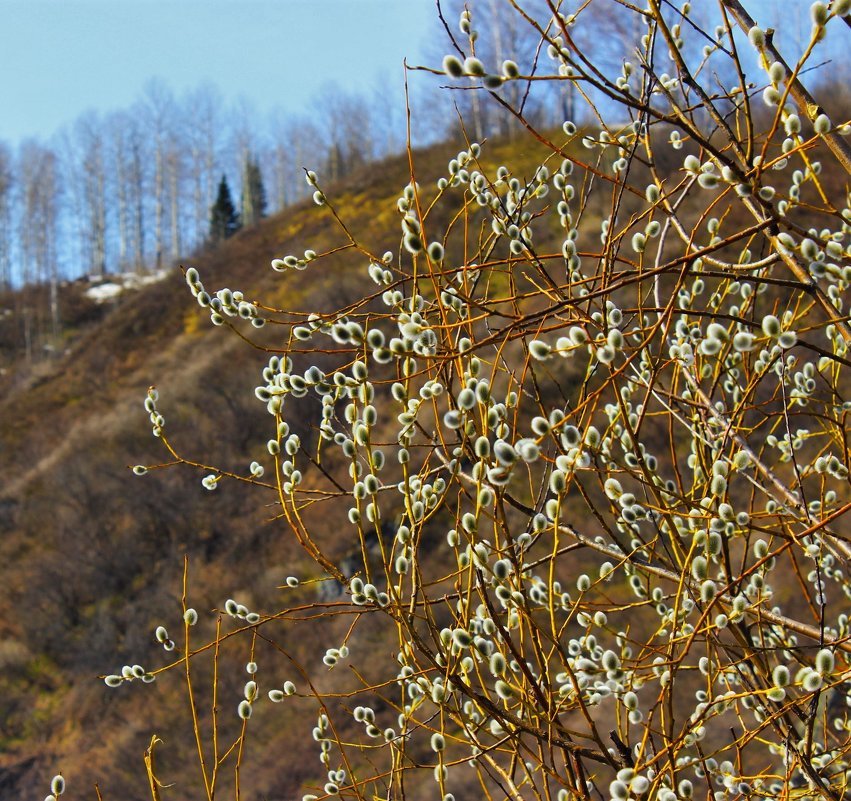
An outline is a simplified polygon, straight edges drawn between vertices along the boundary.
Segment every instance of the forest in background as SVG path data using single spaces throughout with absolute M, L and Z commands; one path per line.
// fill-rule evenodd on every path
M 159 269 L 197 251 L 209 241 L 211 210 L 222 175 L 226 177 L 246 226 L 256 222 L 246 175 L 257 169 L 265 192 L 265 212 L 279 211 L 309 195 L 302 176 L 308 166 L 332 183 L 363 165 L 403 151 L 406 140 L 406 117 L 399 76 L 385 76 L 370 95 L 351 93 L 338 84 L 328 84 L 300 114 L 274 112 L 262 118 L 247 100 L 225 98 L 213 84 L 202 84 L 178 97 L 163 79 L 151 79 L 132 106 L 108 112 L 86 111 L 48 139 L 29 139 L 14 145 L 0 141 L 0 290 L 35 284 L 47 285 L 83 277 L 99 280 L 108 274 Z M 415 81 L 411 84 L 412 144 L 425 145 L 449 137 L 463 119 L 470 136 L 478 141 L 518 131 L 505 107 L 483 102 L 477 91 L 441 92 L 439 81 Z M 526 119 L 540 127 L 557 125 L 565 117 L 591 123 L 591 116 L 569 82 L 508 85 L 504 92 L 505 105 L 522 108 Z M 484 0 L 480 4 L 486 24 L 478 55 L 500 63 L 509 52 L 525 72 L 534 75 L 540 55 L 535 38 L 501 7 L 500 0 Z M 577 45 L 593 48 L 603 63 L 615 66 L 623 62 L 633 23 L 614 2 L 592 7 L 585 16 L 597 15 L 597 24 L 607 35 L 599 40 L 583 30 Z M 785 25 L 777 38 L 791 53 L 801 49 L 804 31 Z M 437 62 L 445 34 L 442 19 L 435 15 L 433 30 L 424 32 Z M 445 18 L 456 17 L 462 2 L 443 3 Z M 546 5 L 541 0 L 526 5 L 534 14 Z M 601 112 L 614 108 L 592 94 Z M 838 43 L 824 48 L 829 55 L 839 56 Z M 775 5 L 768 16 L 781 13 Z
M 72 321 L 63 310 L 63 288 L 76 279 L 96 284 L 118 277 L 157 273 L 217 242 L 212 217 L 222 179 L 226 180 L 234 207 L 236 228 L 248 226 L 309 196 L 303 170 L 316 169 L 331 185 L 363 167 L 404 151 L 407 140 L 405 94 L 400 75 L 383 77 L 370 95 L 348 92 L 338 84 L 327 84 L 307 109 L 291 116 L 279 110 L 261 117 L 245 97 L 231 102 L 211 83 L 177 96 L 163 79 L 151 79 L 132 106 L 106 113 L 89 110 L 47 140 L 29 139 L 13 146 L 0 140 L 0 322 L 0 370 L 4 370 L 4 354 L 22 349 L 29 364 L 63 351 Z M 444 140 L 458 130 L 462 118 L 474 137 L 513 135 L 519 129 L 505 110 L 483 102 L 476 92 L 445 93 L 437 80 L 412 80 L 408 96 L 414 120 L 410 141 L 417 147 Z M 491 0 L 494 59 L 512 51 L 532 69 L 536 55 L 535 40 Z M 522 100 L 530 118 L 542 125 L 554 125 L 570 111 L 575 97 L 549 85 L 536 85 Z M 520 103 L 519 89 L 512 88 L 510 102 Z M 462 5 L 456 2 L 445 4 L 448 14 Z M 442 35 L 440 19 L 434 18 L 435 34 Z

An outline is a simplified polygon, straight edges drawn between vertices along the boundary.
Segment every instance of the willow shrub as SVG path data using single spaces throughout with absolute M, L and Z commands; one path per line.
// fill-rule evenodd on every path
M 322 763 L 304 799 L 422 796 L 448 800 L 474 778 L 489 799 L 845 797 L 851 769 L 848 703 L 850 573 L 847 415 L 851 207 L 842 185 L 851 166 L 848 120 L 831 120 L 798 79 L 818 59 L 825 28 L 844 28 L 851 1 L 812 4 L 812 30 L 799 63 L 787 63 L 737 0 L 701 5 L 703 16 L 654 0 L 644 10 L 620 1 L 629 57 L 615 73 L 574 44 L 599 0 L 570 16 L 535 17 L 512 1 L 504 9 L 540 43 L 533 70 L 511 60 L 497 65 L 475 55 L 478 18 L 466 10 L 453 32 L 457 47 L 436 70 L 446 84 L 500 105 L 548 152 L 530 176 L 484 166 L 487 144 L 472 143 L 452 158 L 437 185 L 399 187 L 399 239 L 371 244 L 353 238 L 313 171 L 306 174 L 321 214 L 331 214 L 363 259 L 363 299 L 338 312 L 270 309 L 230 289 L 207 290 L 195 268 L 186 272 L 188 287 L 214 323 L 246 335 L 272 321 L 282 333 L 253 393 L 269 417 L 268 458 L 241 475 L 208 466 L 201 483 L 210 492 L 226 481 L 250 481 L 274 492 L 284 536 L 295 536 L 322 576 L 342 584 L 339 599 L 259 611 L 228 600 L 216 643 L 189 644 L 198 613 L 184 605 L 177 645 L 163 626 L 155 638 L 178 659 L 158 672 L 134 664 L 105 679 L 110 686 L 185 671 L 204 787 L 212 799 L 220 771 L 239 760 L 258 705 L 270 716 L 298 695 L 315 710 L 302 724 Z M 226 635 L 286 642 L 287 620 L 296 611 L 351 617 L 347 635 L 307 665 L 249 663 L 244 693 L 224 713 L 243 719 L 236 743 L 218 746 L 218 761 L 203 757 L 217 733 L 200 719 L 189 669 Z M 510 83 L 570 85 L 597 118 L 593 128 L 567 119 L 557 135 L 545 135 L 505 100 Z M 324 503 L 361 557 L 339 565 L 312 535 L 310 522 Z M 281 272 L 332 268 L 334 255 L 308 251 L 271 262 Z M 155 433 L 177 462 L 184 461 L 167 437 L 162 401 L 152 388 L 145 402 Z M 361 685 L 346 697 L 323 689 L 328 670 L 351 669 Z M 392 655 L 356 636 L 368 619 Z M 451 224 L 432 222 L 451 201 Z

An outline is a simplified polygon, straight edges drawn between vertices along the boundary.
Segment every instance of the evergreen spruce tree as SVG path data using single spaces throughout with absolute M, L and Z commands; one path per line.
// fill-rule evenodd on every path
M 266 214 L 266 194 L 261 171 L 258 163 L 252 156 L 248 156 L 244 162 L 243 173 L 241 207 L 241 216 L 242 224 L 249 227 L 258 223 Z
M 210 217 L 210 240 L 213 244 L 217 244 L 228 238 L 238 231 L 241 226 L 231 196 L 230 190 L 225 175 L 222 175 L 216 200 L 211 208 Z

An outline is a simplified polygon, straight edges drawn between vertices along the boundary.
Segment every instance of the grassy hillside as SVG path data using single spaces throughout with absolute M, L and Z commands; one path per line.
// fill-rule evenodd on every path
M 167 741 L 158 771 L 188 798 L 198 789 L 191 730 L 186 727 L 185 696 L 176 674 L 151 686 L 108 689 L 99 676 L 140 661 L 151 670 L 169 661 L 152 636 L 156 625 L 178 618 L 184 555 L 188 557 L 192 605 L 200 610 L 220 609 L 231 595 L 252 607 L 273 608 L 286 575 L 310 570 L 309 561 L 263 496 L 227 481 L 213 494 L 201 488 L 204 470 L 156 471 L 136 478 L 128 465 L 161 463 L 167 456 L 151 431 L 142 403 L 148 386 L 157 384 L 171 440 L 186 458 L 216 463 L 246 476 L 252 459 L 263 460 L 270 423 L 252 391 L 269 356 L 260 348 L 281 346 L 282 329 L 270 326 L 255 334 L 255 350 L 233 332 L 216 329 L 188 293 L 182 271 L 175 268 L 166 279 L 100 306 L 85 297 L 82 282 L 64 288 L 61 313 L 67 325 L 65 353 L 32 366 L 24 360 L 17 337 L 22 296 L 6 296 L 2 304 L 13 311 L 0 320 L 5 373 L 0 392 L 0 534 L 0 609 L 0 796 L 39 797 L 47 777 L 59 769 L 82 795 L 98 782 L 104 799 L 148 797 L 142 756 L 153 732 Z M 346 238 L 327 210 L 306 203 L 282 213 L 185 263 L 198 268 L 207 287 L 230 286 L 295 314 L 335 309 L 359 298 L 364 255 L 348 249 L 310 273 L 277 274 L 268 267 L 270 259 L 310 247 L 322 253 L 346 245 Z M 382 249 L 397 250 L 400 230 L 394 202 L 411 177 L 406 156 L 358 174 L 328 193 L 353 236 Z M 316 778 L 320 766 L 302 731 L 279 714 L 257 721 L 252 734 L 252 772 L 242 778 L 247 797 L 291 797 L 305 778 Z M 428 188 L 444 171 L 451 145 L 416 154 L 417 179 Z M 223 686 L 239 697 L 246 655 L 223 650 Z M 508 142 L 485 147 L 487 163 L 499 164 L 510 151 L 513 163 L 535 166 L 538 147 L 521 154 Z M 340 520 L 326 519 L 316 530 L 337 559 L 357 545 L 340 539 Z M 309 639 L 295 636 L 291 646 L 296 659 L 316 649 Z M 198 639 L 213 633 L 214 616 L 204 614 Z M 306 600 L 315 599 L 317 588 L 302 589 Z M 221 726 L 237 726 L 228 714 Z
M 0 755 L 0 797 L 42 797 L 47 778 L 60 769 L 81 798 L 97 783 L 104 800 L 150 798 L 142 755 L 157 734 L 157 774 L 177 797 L 202 797 L 190 712 L 179 669 L 168 672 L 149 687 L 136 682 L 110 690 L 100 677 L 137 663 L 155 672 L 175 659 L 155 641 L 156 626 L 179 628 L 185 563 L 188 567 L 188 603 L 201 614 L 193 635 L 196 645 L 215 637 L 218 614 L 229 598 L 269 614 L 286 602 L 304 609 L 285 625 L 264 628 L 264 638 L 225 638 L 220 649 L 216 704 L 208 667 L 199 667 L 194 677 L 201 728 L 217 725 L 223 742 L 236 737 L 241 724 L 235 713 L 250 660 L 282 673 L 262 676 L 264 690 L 292 676 L 297 664 L 320 664 L 327 642 L 343 642 L 350 621 L 344 616 L 312 619 L 310 605 L 336 603 L 334 582 L 311 583 L 318 570 L 283 518 L 273 490 L 224 477 L 212 493 L 200 484 L 214 466 L 246 478 L 253 460 L 269 465 L 266 443 L 275 427 L 253 392 L 270 355 L 291 345 L 290 325 L 362 300 L 367 257 L 350 242 L 399 253 L 400 231 L 396 200 L 412 177 L 406 156 L 364 170 L 339 187 L 324 187 L 334 209 L 308 204 L 291 208 L 182 265 L 196 268 L 211 292 L 226 285 L 275 308 L 276 322 L 258 330 L 238 319 L 231 330 L 212 326 L 209 313 L 193 301 L 180 268 L 165 279 L 99 307 L 85 297 L 83 284 L 66 288 L 62 315 L 68 326 L 64 352 L 32 366 L 23 359 L 16 335 L 23 295 L 2 300 L 12 312 L 0 319 L 0 344 L 5 370 L 0 396 L 0 571 Z M 245 798 L 292 798 L 324 774 L 308 732 L 317 708 L 304 698 L 285 705 L 259 707 L 246 742 L 241 783 Z M 335 565 L 356 564 L 362 547 L 347 520 L 347 502 L 340 497 L 305 512 L 316 543 Z M 455 216 L 464 195 L 459 190 L 430 215 L 432 230 L 447 231 L 447 263 L 464 264 L 482 237 L 475 209 L 466 217 Z M 509 266 L 491 272 L 492 313 L 516 314 L 502 292 L 507 286 L 520 300 L 527 324 L 545 295 L 535 283 L 552 276 Z M 638 202 L 628 193 L 599 191 L 585 204 L 590 174 L 577 169 L 573 179 L 582 202 L 583 237 L 599 242 L 600 222 L 617 202 L 624 221 Z M 485 143 L 481 164 L 492 171 L 507 161 L 520 179 L 530 180 L 547 148 L 526 140 Z M 535 390 L 543 406 L 566 405 L 581 391 L 595 392 L 600 381 L 568 366 L 553 369 Z M 415 173 L 427 205 L 457 143 L 416 154 Z M 158 469 L 171 458 L 152 433 L 143 403 L 150 385 L 156 385 L 169 441 L 188 465 L 176 470 Z M 321 675 L 321 690 L 354 707 L 361 678 L 340 670 Z M 649 418 L 641 434 L 653 447 L 676 457 L 688 444 L 672 436 L 663 417 Z M 333 254 L 306 272 L 273 273 L 270 260 L 309 249 Z M 562 228 L 540 226 L 535 243 L 542 253 L 555 253 L 553 275 L 563 284 Z M 305 475 L 308 487 L 323 493 L 347 465 L 333 454 Z M 388 655 L 395 645 L 367 618 L 348 642 Z M 605 284 L 615 268 L 629 274 L 628 256 L 615 265 L 604 253 L 590 253 L 586 260 L 600 267 L 592 280 Z M 510 363 L 525 364 L 519 337 L 506 337 L 503 355 Z M 308 442 L 316 440 L 310 422 L 289 416 L 289 423 Z M 586 556 L 574 553 L 559 569 L 572 580 Z M 613 586 L 608 601 L 628 603 L 624 586 Z M 637 162 L 629 180 L 640 188 L 647 183 Z M 705 209 L 682 206 L 681 219 L 696 219 Z M 308 580 L 292 590 L 282 586 L 290 574 Z M 145 476 L 133 476 L 130 465 L 149 465 Z M 606 505 L 591 490 L 589 508 Z M 438 517 L 429 536 L 445 535 Z M 677 182 L 679 165 L 670 161 L 671 181 Z M 507 510 L 508 528 L 522 516 Z M 221 791 L 225 796 L 234 778 L 228 773 Z M 333 364 L 334 352 L 313 356 Z M 628 243 L 633 230 L 624 224 L 622 239 Z M 238 628 L 225 616 L 222 632 Z M 409 785 L 411 799 L 425 796 Z M 738 258 L 731 247 L 718 254 Z

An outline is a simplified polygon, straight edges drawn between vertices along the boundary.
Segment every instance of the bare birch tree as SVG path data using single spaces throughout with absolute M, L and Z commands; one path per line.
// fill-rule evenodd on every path
M 214 203 L 225 128 L 222 112 L 224 104 L 221 94 L 217 87 L 209 83 L 202 85 L 187 95 L 181 106 L 188 153 L 188 178 L 191 185 L 193 220 L 191 239 L 193 246 L 198 246 L 206 239 L 209 225 L 209 211 Z
M 53 150 L 33 140 L 28 140 L 21 146 L 18 158 L 18 172 L 20 184 L 20 248 L 24 282 L 47 285 L 49 289 L 48 309 L 26 307 L 23 315 L 24 335 L 27 360 L 31 360 L 39 343 L 55 346 L 60 332 L 59 305 L 59 279 L 57 246 L 59 209 L 59 173 L 57 156 Z
M 6 143 L 0 141 L 0 291 L 10 289 L 13 283 L 12 266 L 12 203 L 13 181 L 13 168 L 11 151 Z
M 153 202 L 154 226 L 154 264 L 157 270 L 162 267 L 164 255 L 165 229 L 166 179 L 169 126 L 174 109 L 174 99 L 170 90 L 160 79 L 147 82 L 144 92 L 144 106 L 146 111 L 147 123 L 153 146 L 154 175 L 151 191 Z
M 91 112 L 83 115 L 78 119 L 74 127 L 74 136 L 79 162 L 79 168 L 76 172 L 77 179 L 81 181 L 85 220 L 84 224 L 85 250 L 87 257 L 87 272 L 100 279 L 107 273 L 107 250 L 106 246 L 107 224 L 106 160 L 103 120 L 97 115 Z

